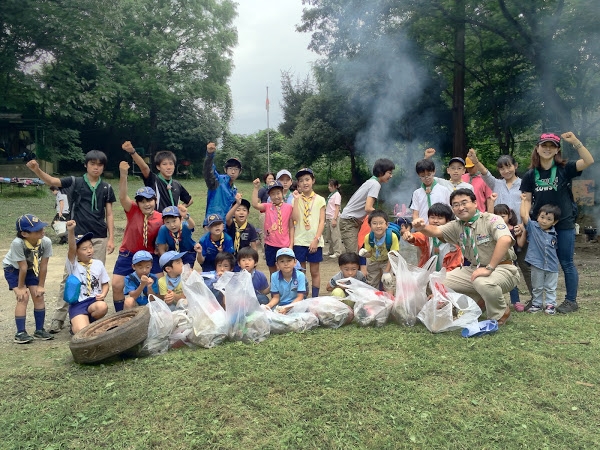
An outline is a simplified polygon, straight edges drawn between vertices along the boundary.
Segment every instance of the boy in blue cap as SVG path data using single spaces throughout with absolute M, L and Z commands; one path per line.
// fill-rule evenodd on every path
M 208 218 L 214 214 L 225 217 L 230 207 L 235 200 L 237 189 L 234 183 L 241 173 L 242 169 L 242 163 L 236 158 L 231 158 L 226 161 L 225 166 L 225 174 L 219 174 L 213 162 L 216 149 L 216 144 L 211 142 L 207 146 L 207 152 L 204 163 L 203 173 L 206 185 L 208 189 L 206 212 L 203 226 L 208 226 Z
M 181 276 L 183 272 L 183 263 L 182 258 L 185 252 L 168 251 L 161 256 L 159 262 L 161 267 L 165 273 L 165 276 L 159 279 L 158 283 L 159 295 L 165 302 L 171 310 L 175 310 L 178 301 L 186 296 L 183 292 Z
M 222 217 L 217 214 L 211 214 L 206 220 L 208 232 L 201 237 L 199 241 L 201 249 L 197 256 L 197 261 L 201 264 L 203 273 L 216 270 L 215 261 L 216 255 L 220 252 L 225 252 L 233 254 L 234 250 L 232 238 L 224 232 L 225 225 Z
M 17 237 L 12 241 L 10 248 L 3 261 L 5 277 L 10 289 L 15 293 L 17 302 L 15 309 L 15 319 L 17 331 L 14 338 L 14 342 L 19 344 L 30 343 L 34 338 L 49 340 L 54 338 L 44 330 L 45 310 L 45 282 L 49 258 L 52 254 L 52 244 L 50 239 L 44 235 L 44 229 L 48 224 L 39 220 L 35 215 L 27 214 L 18 218 L 16 222 Z M 27 306 L 30 294 L 34 304 L 34 314 L 36 329 L 33 338 L 28 334 L 25 327 Z
M 162 212 L 163 224 L 159 230 L 156 240 L 156 245 L 159 256 L 167 251 L 186 252 L 182 259 L 185 264 L 189 264 L 193 269 L 196 259 L 196 252 L 201 252 L 202 247 L 193 240 L 192 235 L 195 225 L 194 221 L 189 215 L 185 206 L 181 205 L 177 207 L 173 206 L 166 207 Z M 186 221 L 182 221 L 182 217 L 187 217 Z
M 234 244 L 234 257 L 237 257 L 238 252 L 243 248 L 250 247 L 257 251 L 259 237 L 256 228 L 248 222 L 248 218 L 251 205 L 249 201 L 242 198 L 241 193 L 236 193 L 236 200 L 232 205 L 226 217 L 226 231 L 233 240 Z M 236 271 L 240 269 L 236 263 Z
M 125 284 L 124 293 L 126 296 L 124 304 L 124 309 L 131 309 L 137 306 L 142 306 L 148 304 L 148 295 L 157 295 L 159 290 L 157 277 L 151 273 L 153 262 L 153 258 L 151 254 L 143 249 L 134 254 L 132 261 L 132 265 L 134 272 L 128 275 L 125 279 Z
M 279 270 L 275 272 L 271 275 L 271 300 L 266 306 L 271 309 L 277 305 L 284 306 L 304 299 L 306 295 L 306 279 L 304 273 L 300 270 L 296 269 L 296 259 L 293 250 L 289 248 L 280 248 L 276 254 L 276 263 Z

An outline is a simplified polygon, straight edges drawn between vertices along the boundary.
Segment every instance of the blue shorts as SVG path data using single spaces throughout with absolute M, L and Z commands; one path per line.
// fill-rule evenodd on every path
M 314 263 L 319 263 L 323 261 L 322 247 L 318 247 L 316 252 L 312 253 L 309 252 L 309 247 L 305 246 L 294 246 L 293 249 L 297 260 L 301 263 L 305 262 Z
M 68 311 L 70 320 L 79 315 L 87 315 L 91 317 L 87 309 L 96 301 L 95 297 L 91 297 L 81 302 L 70 305 Z
M 134 272 L 132 265 L 132 261 L 134 253 L 127 251 L 120 251 L 113 270 L 113 275 L 117 275 L 126 276 Z M 162 274 L 163 272 L 160 267 L 158 255 L 153 255 L 153 263 L 151 273 L 154 274 Z
M 4 274 L 10 290 L 12 290 L 18 286 L 19 274 L 20 270 L 15 268 L 12 266 L 4 267 Z M 25 286 L 37 286 L 39 283 L 39 279 L 34 273 L 32 269 L 31 269 L 26 272 L 25 282 Z
M 264 245 L 265 255 L 265 261 L 268 267 L 272 267 L 276 265 L 276 254 L 280 247 L 276 247 L 266 244 Z

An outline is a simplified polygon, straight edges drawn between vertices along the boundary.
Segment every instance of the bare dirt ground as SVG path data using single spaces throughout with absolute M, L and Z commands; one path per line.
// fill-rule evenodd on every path
M 585 242 L 586 235 L 579 235 L 576 243 L 575 262 L 579 270 L 580 280 L 579 299 L 580 305 L 592 301 L 600 294 L 600 279 L 598 273 L 600 258 L 600 245 L 597 241 Z M 71 338 L 67 328 L 56 335 L 53 341 L 41 342 L 37 341 L 31 344 L 17 346 L 12 342 L 15 331 L 14 314 L 15 299 L 14 294 L 10 291 L 4 277 L 0 278 L 0 349 L 12 348 L 16 350 L 25 350 L 32 345 L 65 346 Z M 50 260 L 46 284 L 46 328 L 49 328 L 57 301 L 59 285 L 63 275 L 64 262 L 66 258 L 67 249 L 66 245 L 53 245 L 54 256 Z M 325 255 L 320 267 L 321 277 L 321 295 L 327 295 L 325 288 L 330 278 L 339 270 L 336 260 Z M 416 263 L 416 254 L 413 247 L 403 247 L 401 252 L 408 262 Z M 27 320 L 27 328 L 30 333 L 34 331 L 33 314 L 33 305 L 30 300 L 28 307 Z M 117 251 L 107 256 L 106 266 L 110 276 L 116 259 Z M 561 273 L 559 280 L 558 300 L 560 304 L 564 296 L 564 280 Z M 522 281 L 519 286 L 522 302 L 527 301 L 526 287 Z M 268 269 L 262 259 L 262 250 L 260 250 L 261 258 L 258 268 L 268 275 Z M 109 313 L 114 312 L 110 292 L 108 297 Z M 0 254 L 4 255 L 9 249 L 0 249 Z

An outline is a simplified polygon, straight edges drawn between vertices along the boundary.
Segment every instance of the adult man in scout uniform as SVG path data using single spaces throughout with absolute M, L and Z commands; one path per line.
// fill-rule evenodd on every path
M 510 315 L 510 309 L 503 296 L 516 286 L 519 280 L 518 270 L 513 263 L 516 257 L 512 248 L 514 241 L 508 228 L 501 217 L 485 212 L 480 212 L 477 208 L 475 193 L 468 189 L 457 189 L 450 195 L 450 204 L 457 219 L 441 226 L 425 225 L 423 217 L 413 221 L 413 228 L 430 237 L 434 237 L 446 242 L 459 245 L 466 259 L 470 261 L 471 265 L 455 269 L 447 274 L 444 284 L 449 288 L 474 298 L 479 304 L 481 299 L 485 304 L 488 319 L 496 319 L 500 325 L 505 323 Z

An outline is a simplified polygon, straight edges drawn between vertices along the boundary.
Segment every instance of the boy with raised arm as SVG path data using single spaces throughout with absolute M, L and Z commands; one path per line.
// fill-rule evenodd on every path
M 70 176 L 59 179 L 43 172 L 36 160 L 30 160 L 26 166 L 48 185 L 66 188 L 72 187 L 71 208 L 71 218 L 76 221 L 75 235 L 81 235 L 91 232 L 93 236 L 94 257 L 106 264 L 106 253 L 111 254 L 114 250 L 114 227 L 113 204 L 117 200 L 111 185 L 103 180 L 101 176 L 107 163 L 107 156 L 99 150 L 91 150 L 85 156 L 85 163 L 86 173 L 81 177 Z M 63 301 L 64 283 L 67 276 L 65 271 L 59 290 L 56 307 L 49 332 L 58 333 L 63 327 L 67 316 L 68 304 Z

